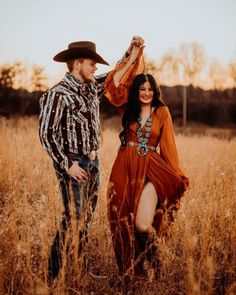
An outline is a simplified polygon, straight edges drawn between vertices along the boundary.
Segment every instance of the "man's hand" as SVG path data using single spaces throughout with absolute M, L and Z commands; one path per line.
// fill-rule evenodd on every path
M 131 41 L 130 45 L 126 52 L 130 55 L 134 46 L 137 47 L 142 47 L 144 44 L 144 39 L 142 37 L 138 36 L 133 36 L 132 40 Z
M 67 174 L 70 176 L 74 179 L 78 181 L 87 180 L 87 175 L 86 171 L 79 166 L 78 161 L 73 161 L 73 163 L 71 167 L 67 170 Z

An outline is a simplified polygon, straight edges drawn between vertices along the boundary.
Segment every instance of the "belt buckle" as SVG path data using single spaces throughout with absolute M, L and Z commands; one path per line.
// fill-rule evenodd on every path
M 94 150 L 92 150 L 88 155 L 89 160 L 92 161 L 96 158 L 97 154 L 98 153 Z

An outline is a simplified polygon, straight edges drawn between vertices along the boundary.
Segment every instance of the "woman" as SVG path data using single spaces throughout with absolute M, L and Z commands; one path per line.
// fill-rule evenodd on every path
M 118 108 L 122 119 L 123 130 L 120 135 L 121 146 L 111 172 L 108 190 L 108 215 L 116 257 L 120 274 L 126 277 L 145 276 L 143 264 L 145 257 L 150 258 L 152 252 L 150 236 L 159 235 L 166 232 L 163 226 L 163 217 L 168 216 L 173 221 L 172 212 L 179 207 L 179 200 L 188 186 L 188 179 L 180 170 L 171 117 L 168 109 L 163 102 L 160 91 L 154 78 L 149 74 L 139 73 L 143 71 L 142 48 L 135 46 L 132 51 L 130 57 L 117 66 L 109 75 L 106 81 L 106 95 L 112 104 Z

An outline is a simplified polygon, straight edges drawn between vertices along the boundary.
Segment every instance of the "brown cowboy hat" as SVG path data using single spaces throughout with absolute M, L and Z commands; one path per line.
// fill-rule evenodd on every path
M 88 41 L 77 41 L 79 42 L 74 42 L 69 44 L 67 49 L 60 52 L 56 55 L 53 58 L 54 61 L 61 62 L 67 62 L 67 61 L 79 58 L 87 58 L 95 60 L 98 63 L 102 64 L 109 65 L 100 55 L 96 53 L 96 47 L 95 43 Z

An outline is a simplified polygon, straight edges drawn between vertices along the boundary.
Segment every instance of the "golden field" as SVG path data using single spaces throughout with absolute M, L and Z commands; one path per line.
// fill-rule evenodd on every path
M 51 294 L 56 295 L 79 294 L 122 294 L 112 246 L 106 211 L 106 189 L 111 168 L 117 152 L 119 142 L 116 128 L 111 128 L 112 121 L 105 122 L 102 135 L 102 146 L 100 151 L 101 167 L 101 180 L 99 202 L 90 227 L 89 242 L 85 251 L 89 258 L 91 273 L 83 270 L 81 257 L 72 256 L 68 264 L 64 258 L 62 272 L 51 287 L 47 286 L 47 260 L 54 233 L 60 222 L 62 206 L 57 182 L 50 159 L 39 143 L 37 118 L 22 118 L 20 119 L 0 120 L 1 141 L 0 146 L 0 251 L 0 294 Z M 183 169 L 190 180 L 190 187 L 182 201 L 182 206 L 178 212 L 168 240 L 159 239 L 159 253 L 161 261 L 160 278 L 155 280 L 150 276 L 150 281 L 137 287 L 135 294 L 185 295 L 194 294 L 226 294 L 231 295 L 236 294 L 236 152 L 236 138 L 221 139 L 211 136 L 194 135 L 190 133 L 186 135 L 180 134 L 176 136 L 179 153 Z M 90 275 L 98 270 L 101 276 Z

